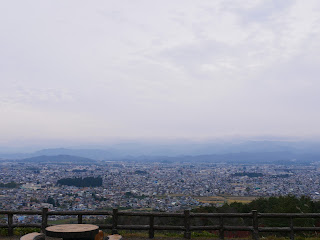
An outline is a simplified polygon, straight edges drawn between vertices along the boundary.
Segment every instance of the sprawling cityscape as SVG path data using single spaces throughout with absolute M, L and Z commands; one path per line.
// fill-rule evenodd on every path
M 15 183 L 13 188 L 5 187 L 0 188 L 0 209 L 36 210 L 47 206 L 50 210 L 108 210 L 114 208 L 141 210 L 165 211 L 174 212 L 213 204 L 218 205 L 223 203 L 223 197 L 228 196 L 248 198 L 286 195 L 290 194 L 298 196 L 308 196 L 315 200 L 320 199 L 320 169 L 316 163 L 310 165 L 242 164 L 208 163 L 164 163 L 156 162 L 152 163 L 140 162 L 104 162 L 97 164 L 91 164 L 81 165 L 69 163 L 61 164 L 45 164 L 9 162 L 4 161 L 0 163 L 0 182 L 5 186 Z M 103 179 L 101 186 L 93 187 L 80 187 L 57 184 L 59 180 L 69 178 L 85 178 L 92 177 Z

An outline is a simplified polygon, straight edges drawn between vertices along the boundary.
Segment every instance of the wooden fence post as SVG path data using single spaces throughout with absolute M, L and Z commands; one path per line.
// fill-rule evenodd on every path
M 82 224 L 83 223 L 82 218 L 82 214 L 78 214 L 78 224 Z
M 113 213 L 112 224 L 112 234 L 118 234 L 117 228 L 118 222 L 118 209 L 113 209 Z
M 13 215 L 12 213 L 8 213 L 8 234 L 9 236 L 13 236 L 13 226 L 12 228 L 13 220 Z
M 154 217 L 152 214 L 149 219 L 149 238 L 154 238 Z
M 219 239 L 223 240 L 224 238 L 224 223 L 223 219 L 224 221 L 223 217 L 220 217 L 219 220 L 219 226 L 220 224 L 219 233 Z
M 290 217 L 290 240 L 294 240 L 294 236 L 293 223 L 293 219 L 294 218 Z
M 185 227 L 184 238 L 189 239 L 191 239 L 190 224 L 190 210 L 184 210 L 184 223 Z
M 258 240 L 259 238 L 259 232 L 258 225 L 259 227 L 258 220 L 258 214 L 257 210 L 252 210 L 252 224 L 253 226 L 252 237 L 254 240 Z
M 48 214 L 48 208 L 43 208 L 42 211 L 42 216 L 41 231 L 43 233 L 45 233 L 45 229 L 48 225 L 47 223 L 48 217 L 47 212 Z

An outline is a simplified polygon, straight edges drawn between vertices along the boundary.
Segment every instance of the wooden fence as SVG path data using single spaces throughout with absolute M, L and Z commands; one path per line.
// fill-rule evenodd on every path
M 187 210 L 182 213 L 147 212 L 138 212 L 118 211 L 118 209 L 113 209 L 113 211 L 50 211 L 46 208 L 43 208 L 42 211 L 10 211 L 0 210 L 0 215 L 7 215 L 7 224 L 0 224 L 0 228 L 8 228 L 8 235 L 13 235 L 13 229 L 16 227 L 35 227 L 40 228 L 44 232 L 46 227 L 48 226 L 48 217 L 55 215 L 76 215 L 78 224 L 83 222 L 83 216 L 92 215 L 100 215 L 112 217 L 112 224 L 96 224 L 102 229 L 110 229 L 114 235 L 119 230 L 144 230 L 149 231 L 149 238 L 154 238 L 154 232 L 157 230 L 167 230 L 184 231 L 184 238 L 191 239 L 191 232 L 196 231 L 213 230 L 218 231 L 219 235 L 219 239 L 224 239 L 226 231 L 249 231 L 252 235 L 252 239 L 259 239 L 259 233 L 266 232 L 287 232 L 292 240 L 295 238 L 295 232 L 308 231 L 320 231 L 320 227 L 302 227 L 294 226 L 294 219 L 301 218 L 320 218 L 320 213 L 259 213 L 255 210 L 249 213 L 194 213 Z M 264 227 L 259 225 L 259 218 L 282 218 L 289 219 L 290 223 L 288 227 Z M 119 216 L 129 217 L 132 216 L 148 218 L 149 225 L 120 225 L 118 220 Z M 41 224 L 29 223 L 14 223 L 13 218 L 14 215 L 41 215 L 42 219 Z M 184 225 L 154 225 L 154 219 L 160 217 L 180 218 L 183 219 Z M 191 218 L 213 219 L 211 218 L 219 219 L 219 225 L 196 226 L 191 224 Z M 232 226 L 225 224 L 225 219 L 229 219 L 232 218 L 250 219 L 251 225 Z

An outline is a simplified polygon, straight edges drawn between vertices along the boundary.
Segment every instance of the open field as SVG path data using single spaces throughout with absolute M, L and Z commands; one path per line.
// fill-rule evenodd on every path
M 204 203 L 217 204 L 222 204 L 227 203 L 229 204 L 233 202 L 249 203 L 257 198 L 258 197 L 246 196 L 247 197 L 241 196 L 236 196 L 224 195 L 221 195 L 217 196 L 211 196 L 207 197 L 191 196 L 195 199 L 199 201 Z M 181 194 L 170 194 L 171 197 L 183 197 L 181 196 L 191 197 Z M 163 199 L 161 198 L 165 198 L 168 196 L 160 196 L 159 194 L 158 198 Z
M 234 196 L 213 196 L 211 197 L 197 197 L 196 199 L 201 202 L 205 203 L 218 204 L 228 203 L 229 204 L 233 202 L 249 203 L 250 202 L 256 199 L 256 197 L 252 197 L 248 196 L 249 197 L 238 196 L 240 197 Z

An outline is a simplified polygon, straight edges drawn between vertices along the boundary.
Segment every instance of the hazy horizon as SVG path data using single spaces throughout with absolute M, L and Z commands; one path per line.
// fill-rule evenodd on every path
M 108 141 L 96 142 L 81 142 L 69 141 L 62 142 L 57 140 L 43 141 L 35 141 L 25 142 L 27 141 L 14 142 L 0 145 L 0 154 L 23 153 L 32 153 L 44 150 L 57 150 L 61 149 L 78 150 L 123 150 L 124 152 L 129 149 L 139 150 L 164 149 L 181 152 L 183 154 L 192 151 L 189 147 L 196 149 L 206 149 L 207 153 L 211 151 L 207 148 L 212 146 L 212 153 L 215 153 L 216 150 L 222 147 L 224 153 L 233 152 L 234 147 L 238 146 L 240 150 L 237 152 L 246 151 L 246 149 L 241 149 L 242 146 L 254 148 L 249 151 L 256 149 L 265 148 L 267 149 L 274 146 L 285 148 L 289 146 L 306 151 L 306 149 L 318 149 L 320 146 L 320 139 L 316 138 L 297 138 L 271 137 L 261 136 L 253 138 L 240 137 L 207 139 L 127 139 L 109 139 Z M 280 151 L 278 149 L 274 151 Z M 168 153 L 170 156 L 170 151 Z
M 165 0 L 159 2 L 142 0 L 134 1 L 95 0 L 89 2 L 73 0 L 67 1 L 2 1 L 0 12 L 0 149 L 62 147 L 103 144 L 118 141 L 196 141 L 248 139 L 320 140 L 320 113 L 318 105 L 320 101 L 320 67 L 320 2 L 315 0 L 306 1 L 236 0 L 232 1 L 218 0 L 191 1 Z

